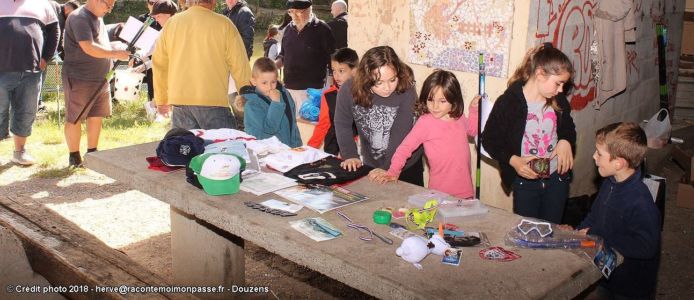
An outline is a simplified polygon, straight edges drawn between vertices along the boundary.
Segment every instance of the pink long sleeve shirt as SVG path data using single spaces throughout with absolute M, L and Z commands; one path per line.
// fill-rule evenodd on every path
M 464 115 L 456 120 L 446 121 L 434 118 L 431 114 L 421 116 L 410 132 L 399 146 L 392 158 L 390 167 L 387 173 L 398 178 L 406 161 L 419 146 L 423 143 L 430 170 L 429 183 L 429 189 L 437 190 L 461 198 L 475 197 L 471 178 L 470 159 L 470 150 L 468 142 L 468 136 L 476 136 L 478 129 L 477 123 L 478 117 L 477 108 L 471 108 L 468 119 Z

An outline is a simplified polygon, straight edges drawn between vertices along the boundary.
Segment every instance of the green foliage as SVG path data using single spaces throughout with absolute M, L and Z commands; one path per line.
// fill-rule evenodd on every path
M 256 18 L 256 31 L 261 31 L 265 32 L 269 25 L 274 24 L 280 24 L 286 9 L 286 0 L 247 0 L 248 5 L 254 13 Z M 110 24 L 127 21 L 128 16 L 136 17 L 147 12 L 147 8 L 146 1 L 142 0 L 117 0 L 116 4 L 112 12 L 104 17 L 105 24 Z M 313 9 L 314 13 L 321 19 L 325 21 L 332 19 L 329 10 Z M 224 0 L 217 0 L 214 11 L 221 14 L 226 5 Z M 313 0 L 314 5 L 321 5 L 325 8 L 330 6 L 333 0 Z M 258 6 L 265 9 L 258 11 Z
M 260 7 L 278 9 L 286 9 L 286 0 L 254 0 L 256 1 L 251 0 L 247 1 L 250 6 L 251 4 L 255 6 L 259 5 Z
M 145 0 L 117 0 L 112 12 L 104 16 L 104 24 L 110 24 L 122 22 L 126 22 L 129 16 L 136 17 L 149 11 Z
M 282 23 L 284 16 L 284 11 L 278 11 L 269 10 L 268 13 L 260 14 L 256 15 L 256 32 L 260 32 L 265 33 L 267 28 L 271 25 L 278 25 Z

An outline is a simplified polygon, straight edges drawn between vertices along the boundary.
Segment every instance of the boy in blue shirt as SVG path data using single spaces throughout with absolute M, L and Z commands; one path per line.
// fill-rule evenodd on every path
M 237 111 L 243 112 L 244 131 L 249 134 L 259 139 L 264 139 L 275 136 L 283 143 L 293 148 L 301 146 L 302 142 L 295 118 L 295 104 L 291 96 L 278 80 L 278 71 L 274 62 L 265 56 L 255 60 L 252 70 L 251 86 L 245 86 L 240 89 L 239 94 L 234 104 Z
M 638 168 L 643 160 L 647 148 L 645 132 L 636 124 L 628 122 L 610 124 L 598 130 L 596 134 L 596 150 L 593 157 L 599 173 L 604 179 L 590 212 L 578 227 L 582 232 L 602 237 L 607 245 L 614 248 L 624 256 L 624 262 L 612 272 L 609 278 L 601 281 L 596 291 L 599 298 L 612 299 L 649 299 L 654 298 L 659 259 L 660 241 L 660 214 L 647 187 L 642 183 L 642 175 Z

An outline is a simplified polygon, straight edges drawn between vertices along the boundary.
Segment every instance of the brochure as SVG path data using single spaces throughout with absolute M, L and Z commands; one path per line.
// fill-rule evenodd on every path
M 307 236 L 312 239 L 316 241 L 323 241 L 333 239 L 341 235 L 341 232 L 334 226 L 325 220 L 319 217 L 313 218 L 307 218 L 290 222 L 291 227 Z
M 450 248 L 446 250 L 442 259 L 442 263 L 445 264 L 457 266 L 461 264 L 460 263 L 462 255 L 462 249 Z
M 240 190 L 251 193 L 255 195 L 261 195 L 297 185 L 294 179 L 288 178 L 276 173 L 269 173 L 261 172 L 248 177 L 244 177 L 240 186 Z
M 277 200 L 273 199 L 270 199 L 260 203 L 261 204 L 272 209 L 277 209 L 285 211 L 292 213 L 296 213 L 304 207 L 296 204 L 292 204 Z
M 303 205 L 321 214 L 331 210 L 351 204 L 363 201 L 369 199 L 366 196 L 346 189 L 342 187 L 330 187 L 319 185 L 299 185 L 282 190 L 275 191 L 276 194 L 298 204 Z
M 600 271 L 607 280 L 610 276 L 613 270 L 623 262 L 623 256 L 617 251 L 611 247 L 603 245 L 596 254 L 593 260 L 594 264 Z

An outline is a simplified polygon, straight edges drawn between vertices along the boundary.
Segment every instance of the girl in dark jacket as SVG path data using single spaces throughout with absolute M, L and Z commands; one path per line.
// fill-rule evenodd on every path
M 576 139 L 576 134 L 570 106 L 563 92 L 565 83 L 569 82 L 574 72 L 572 64 L 566 55 L 559 50 L 546 43 L 529 51 L 524 60 L 509 81 L 507 90 L 496 101 L 482 135 L 482 142 L 485 149 L 500 164 L 503 185 L 513 190 L 514 212 L 523 216 L 543 219 L 556 223 L 561 222 L 565 205 L 569 190 L 569 172 L 573 166 L 573 150 Z

